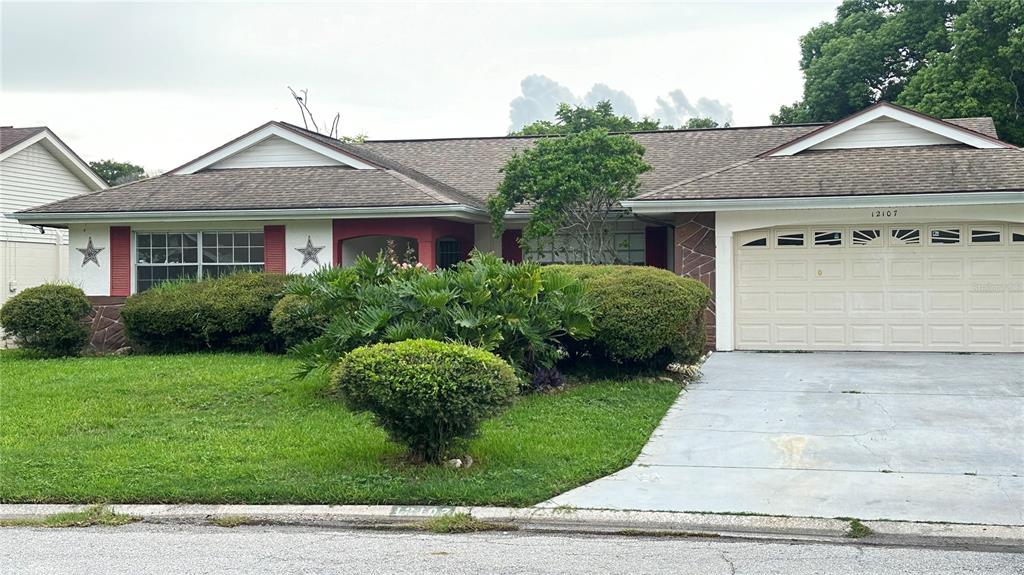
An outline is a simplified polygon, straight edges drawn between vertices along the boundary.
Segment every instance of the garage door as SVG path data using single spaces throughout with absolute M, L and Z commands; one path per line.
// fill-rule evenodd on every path
M 735 239 L 735 319 L 736 348 L 748 350 L 854 350 L 953 351 L 1024 351 L 1024 225 L 961 222 L 957 223 L 788 227 L 739 232 Z

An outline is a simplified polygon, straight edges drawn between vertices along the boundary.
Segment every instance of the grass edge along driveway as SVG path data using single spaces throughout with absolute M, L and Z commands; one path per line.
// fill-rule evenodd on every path
M 252 354 L 208 354 L 81 358 L 57 360 L 26 359 L 16 352 L 0 352 L 0 503 L 114 502 L 118 503 L 393 504 L 530 505 L 630 465 L 678 394 L 680 383 L 652 379 L 592 380 L 558 392 L 520 397 L 506 413 L 484 424 L 480 436 L 464 446 L 476 463 L 466 470 L 411 465 L 366 415 L 355 415 L 330 396 L 327 377 L 290 380 L 296 363 L 288 357 Z

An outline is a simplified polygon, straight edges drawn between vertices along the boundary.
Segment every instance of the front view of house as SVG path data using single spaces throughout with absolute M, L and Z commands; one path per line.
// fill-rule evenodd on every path
M 631 135 L 644 146 L 652 171 L 644 175 L 641 193 L 623 204 L 632 213 L 615 226 L 619 261 L 663 267 L 705 282 L 717 298 L 709 314 L 709 334 L 718 350 L 827 350 L 1024 351 L 1024 151 L 999 140 L 990 118 L 941 120 L 883 103 L 831 124 L 645 132 Z M 347 265 L 359 255 L 391 250 L 432 267 L 452 265 L 475 248 L 496 253 L 509 260 L 573 261 L 573 252 L 559 244 L 521 247 L 519 231 L 528 214 L 510 213 L 508 230 L 494 238 L 484 204 L 501 181 L 500 169 L 513 152 L 532 146 L 535 137 L 512 137 L 342 142 L 284 123 L 270 122 L 159 177 L 74 197 L 15 214 L 20 223 L 69 229 L 72 281 L 96 298 L 122 298 L 171 279 L 209 277 L 240 270 L 307 273 L 323 265 Z

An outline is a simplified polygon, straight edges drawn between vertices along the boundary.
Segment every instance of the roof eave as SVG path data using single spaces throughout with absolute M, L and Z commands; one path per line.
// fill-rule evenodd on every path
M 873 207 L 883 202 L 888 206 L 919 206 L 1024 203 L 1024 190 L 993 190 L 995 191 L 939 192 L 908 194 L 886 194 L 847 196 L 831 196 L 756 198 L 674 199 L 652 200 L 626 200 L 621 204 L 638 214 L 651 214 L 671 212 L 705 212 L 751 210 L 837 208 Z
M 445 205 L 312 208 L 227 210 L 184 210 L 121 212 L 102 211 L 92 212 L 16 212 L 8 215 L 27 225 L 63 226 L 68 224 L 98 222 L 152 221 L 180 221 L 271 220 L 306 219 L 340 219 L 406 217 L 443 217 L 475 222 L 487 221 L 487 211 L 478 208 L 456 204 Z

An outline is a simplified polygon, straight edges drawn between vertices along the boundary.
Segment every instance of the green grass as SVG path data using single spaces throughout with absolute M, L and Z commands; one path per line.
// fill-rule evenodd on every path
M 408 464 L 402 448 L 388 441 L 367 415 L 350 413 L 330 396 L 326 377 L 290 380 L 297 363 L 282 356 L 233 354 L 103 357 L 51 360 L 30 359 L 19 353 L 0 352 L 0 501 L 11 503 L 115 502 L 120 503 L 267 503 L 530 505 L 624 467 L 633 460 L 678 393 L 680 384 L 648 379 L 594 380 L 559 392 L 521 397 L 505 414 L 484 424 L 480 436 L 464 446 L 476 463 L 468 470 Z
M 505 524 L 478 520 L 466 513 L 456 513 L 458 514 L 445 515 L 434 517 L 423 522 L 420 528 L 433 533 L 465 533 L 491 531 L 511 531 L 518 530 L 518 526 L 511 524 Z
M 97 505 L 81 511 L 60 513 L 40 518 L 30 518 L 4 519 L 0 520 L 0 527 L 43 527 L 52 528 L 85 527 L 98 525 L 109 526 L 118 526 L 139 521 L 140 518 L 128 515 L 114 514 L 108 507 Z
M 859 520 L 854 518 L 849 520 L 849 528 L 847 531 L 846 536 L 852 538 L 864 538 L 873 533 L 873 531 Z

